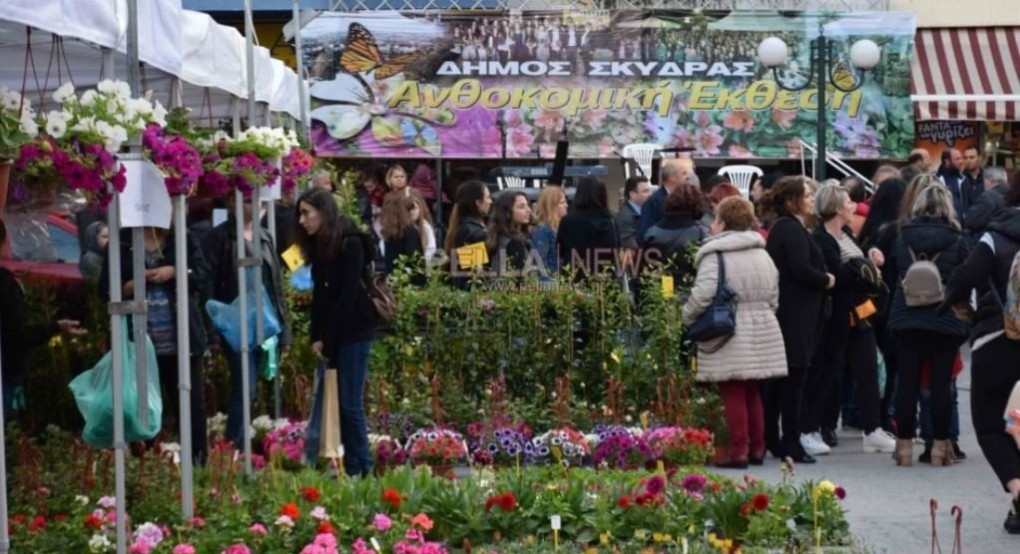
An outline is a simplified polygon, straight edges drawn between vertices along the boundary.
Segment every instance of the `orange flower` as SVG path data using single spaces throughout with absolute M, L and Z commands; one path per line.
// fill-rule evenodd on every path
M 296 504 L 292 503 L 286 503 L 281 507 L 280 511 L 280 515 L 290 517 L 291 520 L 296 521 L 298 520 L 300 514 L 299 509 Z
M 412 526 L 416 526 L 423 530 L 427 532 L 433 528 L 433 522 L 425 513 L 420 513 L 411 519 Z

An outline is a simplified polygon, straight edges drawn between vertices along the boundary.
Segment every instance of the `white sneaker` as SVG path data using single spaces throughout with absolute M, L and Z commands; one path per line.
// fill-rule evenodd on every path
M 878 428 L 867 435 L 862 432 L 863 438 L 863 451 L 866 453 L 891 453 L 895 451 L 896 441 L 891 435 L 880 428 Z
M 814 456 L 825 455 L 830 454 L 831 448 L 826 444 L 824 442 L 819 432 L 807 434 L 801 434 L 800 441 L 802 446 L 807 454 Z

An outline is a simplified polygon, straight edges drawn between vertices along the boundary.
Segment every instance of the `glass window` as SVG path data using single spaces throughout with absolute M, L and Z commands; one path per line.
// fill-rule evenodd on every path
M 53 224 L 47 225 L 49 231 L 51 242 L 55 256 L 55 261 L 59 263 L 78 264 L 80 257 L 80 251 L 79 242 L 77 236 Z

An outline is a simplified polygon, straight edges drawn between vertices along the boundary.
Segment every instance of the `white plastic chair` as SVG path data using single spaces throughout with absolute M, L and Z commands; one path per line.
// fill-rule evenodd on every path
M 527 180 L 521 177 L 509 175 L 505 176 L 498 176 L 497 180 L 500 190 L 509 189 L 515 189 L 526 188 L 527 184 Z
M 718 172 L 719 175 L 726 176 L 734 186 L 738 188 L 745 199 L 750 199 L 750 188 L 754 179 L 762 177 L 763 172 L 759 167 L 748 165 L 732 165 L 722 167 Z
M 627 144 L 623 149 L 622 155 L 630 161 L 638 165 L 646 178 L 650 179 L 652 175 L 652 161 L 655 155 L 662 147 L 656 144 L 650 143 Z M 631 163 L 624 164 L 625 172 L 625 177 L 629 179 L 634 174 Z

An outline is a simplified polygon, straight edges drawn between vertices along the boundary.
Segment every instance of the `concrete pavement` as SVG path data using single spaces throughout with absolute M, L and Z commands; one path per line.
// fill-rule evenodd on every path
M 896 467 L 889 454 L 864 454 L 860 432 L 840 431 L 839 446 L 829 455 L 820 457 L 817 464 L 796 466 L 794 479 L 813 480 L 829 479 L 845 488 L 847 496 L 844 502 L 853 534 L 876 553 L 901 554 L 926 554 L 931 552 L 931 524 L 929 501 L 933 497 L 939 502 L 938 531 L 942 552 L 949 554 L 952 550 L 954 523 L 949 510 L 955 504 L 963 509 L 962 545 L 967 554 L 1002 554 L 1020 552 L 1020 536 L 1007 535 L 1002 527 L 1009 505 L 1009 495 L 1004 492 L 977 445 L 970 416 L 969 372 L 965 371 L 958 381 L 961 435 L 960 446 L 969 458 L 962 464 L 941 468 L 915 462 L 923 448 L 915 444 L 914 466 L 906 468 Z M 749 473 L 771 482 L 781 482 L 781 473 L 778 461 L 770 457 L 762 468 L 752 467 Z M 715 470 L 737 476 L 746 472 Z

